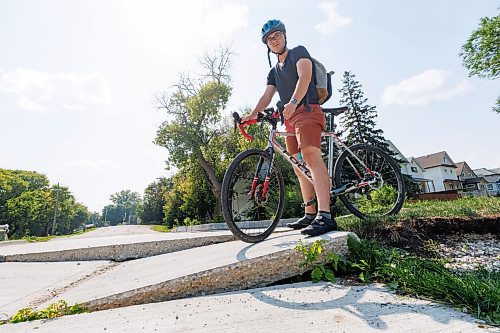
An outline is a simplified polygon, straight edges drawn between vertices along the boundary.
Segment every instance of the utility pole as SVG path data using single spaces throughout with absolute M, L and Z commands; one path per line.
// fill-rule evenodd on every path
M 52 235 L 56 234 L 55 233 L 55 231 L 57 220 L 58 207 L 59 193 L 59 183 L 57 184 L 56 193 L 56 200 L 54 212 L 54 216 L 52 228 Z
M 104 220 L 104 226 L 107 226 L 107 214 L 108 208 L 107 205 L 105 209 Z

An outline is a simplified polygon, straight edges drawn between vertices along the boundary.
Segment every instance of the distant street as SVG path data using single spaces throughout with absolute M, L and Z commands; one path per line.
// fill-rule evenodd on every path
M 151 230 L 150 225 L 120 225 L 118 226 L 113 226 L 98 228 L 95 230 L 71 237 L 72 238 L 89 238 L 102 237 L 115 236 L 128 235 L 151 234 L 157 234 L 158 232 Z

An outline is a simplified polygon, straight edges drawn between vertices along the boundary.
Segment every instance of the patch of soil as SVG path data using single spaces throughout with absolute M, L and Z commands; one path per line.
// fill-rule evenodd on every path
M 491 234 L 500 237 L 500 214 L 483 217 L 476 218 L 464 217 L 460 217 L 446 218 L 440 217 L 422 218 L 400 221 L 394 224 L 375 227 L 371 232 L 371 236 L 384 244 L 395 247 L 401 248 L 417 254 L 428 254 L 424 246 L 425 242 L 429 240 L 435 240 L 444 235 L 467 234 Z

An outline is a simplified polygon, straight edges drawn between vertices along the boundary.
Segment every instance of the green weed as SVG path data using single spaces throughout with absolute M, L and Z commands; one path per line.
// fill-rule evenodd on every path
M 67 302 L 63 300 L 58 301 L 58 302 L 51 304 L 46 308 L 42 310 L 37 311 L 29 307 L 20 310 L 11 318 L 6 322 L 11 323 L 17 323 L 36 320 L 43 319 L 51 319 L 59 317 L 66 315 L 78 314 L 88 312 L 87 310 L 83 308 L 78 305 L 68 306 Z
M 305 245 L 301 242 L 296 246 L 297 250 L 304 254 L 304 260 L 303 265 L 312 267 L 311 278 L 314 283 L 322 280 L 335 282 L 335 274 L 342 273 L 356 274 L 363 283 L 369 283 L 375 281 L 382 282 L 392 289 L 411 295 L 429 298 L 442 303 L 448 304 L 484 320 L 490 324 L 500 325 L 500 272 L 491 272 L 481 269 L 477 271 L 464 273 L 454 272 L 446 269 L 442 260 L 420 258 L 407 255 L 398 250 L 383 247 L 373 240 L 358 240 L 352 237 L 348 237 L 349 257 L 343 258 L 325 250 L 326 241 L 322 240 L 316 241 L 310 245 Z

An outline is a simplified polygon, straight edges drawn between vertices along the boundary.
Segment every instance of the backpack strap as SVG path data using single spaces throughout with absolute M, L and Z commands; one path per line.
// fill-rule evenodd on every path
M 306 91 L 306 93 L 304 103 L 307 111 L 311 111 L 311 109 L 309 103 L 309 95 L 308 97 L 309 85 L 308 88 Z M 297 63 L 297 62 L 291 49 L 290 48 L 288 55 L 293 63 L 295 63 L 295 67 Z M 297 108 L 302 105 L 302 101 L 297 107 Z M 314 63 L 311 59 L 311 61 L 313 66 L 314 66 Z M 314 71 L 314 67 L 312 69 L 313 73 Z M 309 84 L 310 86 L 310 83 Z

